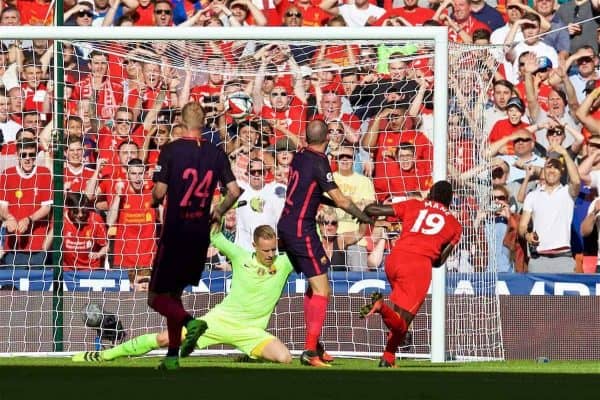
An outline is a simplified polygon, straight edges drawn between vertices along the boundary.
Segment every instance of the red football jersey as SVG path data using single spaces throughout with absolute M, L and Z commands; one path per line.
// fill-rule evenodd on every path
M 157 230 L 157 212 L 155 208 L 151 208 L 152 198 L 151 191 L 144 191 L 144 193 L 134 193 L 126 186 L 126 191 L 120 202 L 120 206 L 119 215 L 116 224 L 116 229 L 114 247 L 114 263 L 115 267 L 126 268 L 149 268 L 152 264 L 154 254 L 156 250 Z M 113 201 L 111 197 L 109 204 Z
M 107 245 L 107 234 L 105 225 L 101 217 L 97 214 L 93 212 L 89 214 L 87 224 L 79 230 L 70 220 L 65 212 L 64 216 L 62 249 L 63 253 L 62 265 L 64 270 L 89 270 L 102 268 L 101 259 L 90 260 L 89 256 L 90 252 L 97 252 L 103 247 Z
M 53 204 L 52 189 L 52 180 L 50 171 L 46 168 L 37 165 L 31 174 L 26 174 L 16 167 L 8 167 L 0 177 L 0 201 L 6 203 L 10 214 L 14 216 L 17 221 L 23 218 L 30 216 L 42 206 L 49 206 Z M 49 219 L 42 219 L 34 223 L 31 230 L 20 236 L 8 235 L 5 245 L 5 249 L 40 251 L 44 249 L 44 243 L 49 227 Z
M 93 176 L 94 172 L 95 171 L 82 165 L 78 170 L 66 164 L 63 170 L 64 172 L 64 190 L 66 191 L 83 193 L 85 190 L 87 181 Z
M 418 254 L 430 258 L 433 262 L 439 258 L 442 248 L 449 243 L 456 245 L 460 240 L 462 228 L 457 220 L 443 204 L 434 201 L 410 199 L 393 205 L 395 214 L 402 222 L 403 227 L 401 235 L 391 252 L 411 253 Z

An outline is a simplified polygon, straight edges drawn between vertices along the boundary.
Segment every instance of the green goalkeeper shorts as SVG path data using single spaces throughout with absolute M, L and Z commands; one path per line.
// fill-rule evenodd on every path
M 238 321 L 233 321 L 217 311 L 213 310 L 199 319 L 203 320 L 207 323 L 208 327 L 206 331 L 197 341 L 196 348 L 202 349 L 212 345 L 220 344 L 224 344 L 233 346 L 252 358 L 257 358 L 257 355 L 262 353 L 262 349 L 265 344 L 276 338 L 265 330 L 258 327 L 253 327 Z M 261 350 L 257 353 L 252 351 L 256 349 Z

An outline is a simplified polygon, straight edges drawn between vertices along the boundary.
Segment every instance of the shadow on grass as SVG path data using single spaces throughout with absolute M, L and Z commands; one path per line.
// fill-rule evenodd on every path
M 199 400 L 218 396 L 218 399 L 262 400 L 321 399 L 343 400 L 352 399 L 370 400 L 389 399 L 473 399 L 482 400 L 505 399 L 597 399 L 596 383 L 597 375 L 590 375 L 460 371 L 454 366 L 434 371 L 425 365 L 407 370 L 397 369 L 393 370 L 367 369 L 363 371 L 338 369 L 286 368 L 264 368 L 256 364 L 254 368 L 229 367 L 204 365 L 198 368 L 184 368 L 166 373 L 139 366 L 126 367 L 22 366 L 0 366 L 0 399 L 62 399 L 90 400 L 95 399 L 143 399 L 180 400 L 180 396 L 189 396 Z

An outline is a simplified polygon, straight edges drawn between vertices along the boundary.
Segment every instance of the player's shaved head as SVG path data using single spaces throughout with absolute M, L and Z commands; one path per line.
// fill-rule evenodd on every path
M 181 112 L 182 122 L 187 128 L 189 130 L 193 130 L 195 129 L 200 130 L 204 125 L 204 118 L 205 116 L 204 111 L 200 103 L 196 102 L 189 102 L 183 107 Z
M 444 181 L 439 181 L 434 184 L 431 188 L 429 194 L 427 198 L 438 202 L 448 207 L 449 207 L 452 201 L 453 193 L 451 184 L 447 181 L 443 180 Z
M 307 124 L 306 131 L 306 140 L 308 145 L 315 144 L 320 144 L 324 143 L 328 141 L 328 131 L 327 124 L 322 120 L 316 120 L 312 121 Z

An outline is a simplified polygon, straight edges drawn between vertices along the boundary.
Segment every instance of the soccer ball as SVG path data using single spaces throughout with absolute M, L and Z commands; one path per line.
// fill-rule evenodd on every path
M 251 97 L 244 92 L 240 91 L 241 92 L 235 92 L 227 96 L 225 103 L 225 112 L 233 118 L 237 120 L 242 119 L 252 113 L 253 106 L 253 102 Z
M 82 311 L 82 317 L 84 322 L 86 326 L 91 327 L 98 327 L 101 325 L 103 318 L 103 313 L 102 309 L 98 304 L 94 303 L 88 303 Z

